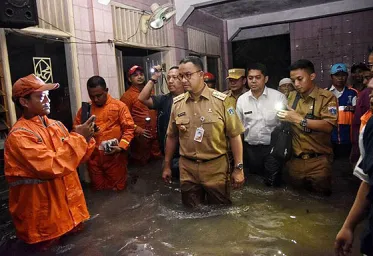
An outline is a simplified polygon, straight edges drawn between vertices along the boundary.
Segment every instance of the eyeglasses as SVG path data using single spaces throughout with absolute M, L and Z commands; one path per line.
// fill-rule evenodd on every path
M 178 78 L 181 82 L 185 77 L 186 80 L 190 80 L 193 74 L 200 72 L 202 71 L 200 70 L 190 73 L 180 74 L 179 73 Z

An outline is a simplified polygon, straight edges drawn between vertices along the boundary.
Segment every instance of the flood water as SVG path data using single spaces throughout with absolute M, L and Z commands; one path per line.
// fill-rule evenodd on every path
M 266 255 L 303 255 L 333 255 L 333 245 L 335 237 L 345 218 L 353 202 L 359 183 L 353 176 L 347 161 L 335 162 L 334 173 L 334 194 L 328 199 L 297 192 L 286 188 L 268 188 L 255 176 L 248 176 L 248 183 L 243 189 L 233 192 L 233 205 L 229 207 L 206 206 L 193 211 L 184 208 L 181 203 L 180 194 L 177 182 L 167 186 L 160 180 L 161 162 L 155 162 L 143 169 L 130 168 L 130 172 L 139 176 L 137 180 L 133 179 L 127 190 L 122 192 L 96 192 L 86 189 L 86 197 L 91 217 L 86 223 L 84 230 L 78 234 L 63 239 L 60 244 L 43 253 L 33 253 L 27 252 L 22 242 L 16 239 L 7 209 L 7 205 L 4 201 L 1 206 L 0 243 L 0 255 L 142 255 L 146 256 L 155 255 Z M 358 255 L 359 234 L 356 235 L 353 255 Z

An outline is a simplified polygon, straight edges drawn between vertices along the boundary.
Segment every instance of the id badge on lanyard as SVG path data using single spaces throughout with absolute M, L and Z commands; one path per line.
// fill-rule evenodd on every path
M 202 141 L 204 134 L 203 122 L 205 121 L 205 117 L 203 116 L 202 115 L 200 119 L 201 123 L 201 126 L 197 128 L 195 133 L 194 140 L 194 141 L 198 142 L 202 142 Z

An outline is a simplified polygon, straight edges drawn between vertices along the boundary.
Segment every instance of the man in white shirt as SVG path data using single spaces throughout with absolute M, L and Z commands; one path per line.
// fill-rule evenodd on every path
M 245 168 L 248 168 L 249 172 L 258 174 L 264 177 L 265 184 L 272 186 L 281 184 L 281 171 L 283 163 L 277 159 L 270 155 L 270 145 L 271 133 L 280 122 L 277 116 L 276 106 L 281 105 L 284 109 L 288 103 L 285 95 L 273 89 L 266 87 L 268 76 L 267 69 L 264 64 L 257 63 L 247 67 L 248 74 L 247 79 L 250 90 L 239 97 L 237 103 L 236 110 L 239 117 L 245 128 L 244 137 L 244 159 L 246 159 Z

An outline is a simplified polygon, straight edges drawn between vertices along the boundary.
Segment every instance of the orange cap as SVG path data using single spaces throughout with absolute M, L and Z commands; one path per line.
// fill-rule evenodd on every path
M 14 83 L 12 90 L 12 97 L 16 98 L 21 97 L 23 97 L 31 93 L 41 91 L 53 90 L 59 88 L 60 85 L 57 83 L 46 83 L 38 77 L 33 74 L 31 74 L 27 76 L 19 79 Z

